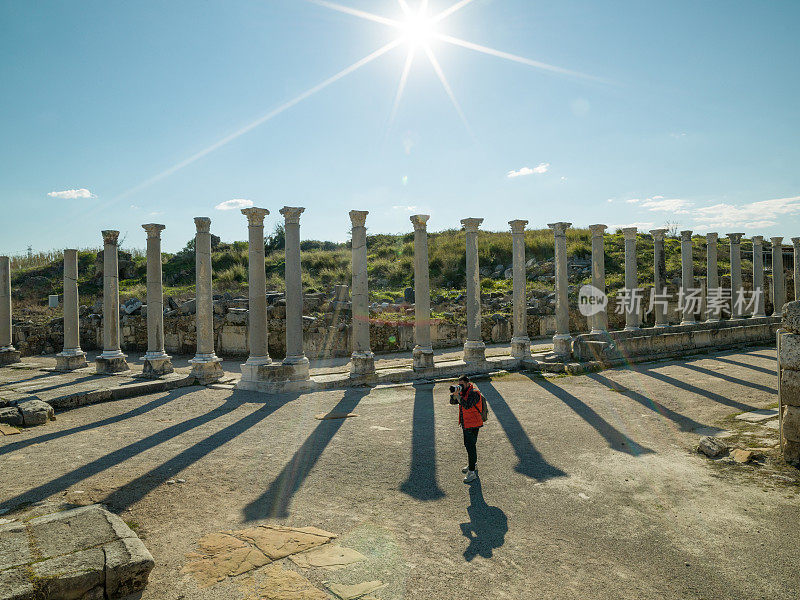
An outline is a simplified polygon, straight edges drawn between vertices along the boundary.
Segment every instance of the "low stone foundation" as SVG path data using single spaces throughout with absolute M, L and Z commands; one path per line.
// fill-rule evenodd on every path
M 800 467 L 800 302 L 796 301 L 785 304 L 783 310 L 782 326 L 777 335 L 779 386 L 778 384 L 780 416 L 780 441 L 784 459 L 790 463 Z

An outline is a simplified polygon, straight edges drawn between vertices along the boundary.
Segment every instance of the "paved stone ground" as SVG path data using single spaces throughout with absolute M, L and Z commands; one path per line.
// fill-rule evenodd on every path
M 511 374 L 479 382 L 493 413 L 479 437 L 479 482 L 468 487 L 461 482 L 465 454 L 445 384 L 341 390 L 275 398 L 248 392 L 194 387 L 64 411 L 55 422 L 0 439 L 0 503 L 1 519 L 18 519 L 24 503 L 41 502 L 38 511 L 63 503 L 104 502 L 132 526 L 156 559 L 143 600 L 323 598 L 331 588 L 345 595 L 357 584 L 377 599 L 588 598 L 797 599 L 800 594 L 800 501 L 795 473 L 769 458 L 760 465 L 710 461 L 692 451 L 700 436 L 729 428 L 763 446 L 776 442 L 773 428 L 732 418 L 737 413 L 776 405 L 775 349 L 758 349 L 647 364 L 583 376 L 548 378 Z M 249 531 L 260 523 L 315 528 L 338 534 L 332 554 L 356 551 L 366 558 L 334 570 L 290 557 L 204 588 L 186 568 L 205 541 L 230 531 Z M 281 580 L 297 587 L 293 595 L 279 595 L 270 582 Z M 315 415 L 355 412 L 356 418 L 318 420 Z

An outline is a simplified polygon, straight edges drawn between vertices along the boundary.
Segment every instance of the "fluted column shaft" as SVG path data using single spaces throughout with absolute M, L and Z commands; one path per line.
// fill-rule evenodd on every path
M 742 289 L 741 258 L 741 251 L 740 244 L 743 233 L 729 233 L 728 236 L 730 243 L 730 259 L 731 281 L 731 318 L 741 318 L 741 303 L 738 302 Z
M 352 342 L 353 350 L 351 358 L 351 377 L 374 374 L 374 356 L 370 348 L 369 298 L 368 287 L 367 256 L 366 230 L 365 221 L 369 211 L 358 211 L 354 210 L 349 212 L 352 228 Z
M 11 282 L 10 257 L 1 255 L 0 260 L 0 352 L 12 352 L 15 350 L 12 343 L 12 319 L 11 296 Z
M 705 298 L 707 299 L 710 293 L 718 294 L 719 287 L 718 258 L 718 234 L 713 232 L 706 234 L 707 252 L 707 281 Z M 717 305 L 707 313 L 707 322 L 713 322 L 719 321 L 721 316 L 721 306 Z M 713 293 L 709 290 L 715 290 Z
M 791 240 L 793 244 L 793 279 L 794 299 L 795 301 L 800 300 L 800 237 L 793 237 Z
M 162 267 L 161 254 L 161 232 L 166 227 L 161 224 L 147 224 L 142 226 L 147 233 L 146 249 L 147 267 L 147 324 L 148 346 L 144 359 L 160 359 L 167 358 L 164 346 L 163 297 Z
M 638 275 L 636 249 L 636 241 L 637 227 L 622 228 L 624 238 L 625 260 L 625 286 L 630 295 L 631 301 L 626 308 L 626 325 L 625 330 L 634 330 L 639 328 L 640 324 L 640 315 L 638 310 L 635 310 L 636 304 L 633 300 L 633 296 L 638 286 Z
M 753 252 L 753 258 L 752 262 L 753 268 L 753 292 L 755 295 L 755 303 L 752 316 L 755 318 L 765 316 L 764 272 L 763 259 L 763 236 L 752 236 Z
M 783 306 L 786 300 L 785 287 L 785 278 L 783 265 L 782 248 L 783 237 L 772 237 L 772 252 L 773 306 L 773 316 L 781 316 Z
M 69 354 L 74 355 L 83 354 L 80 347 L 78 287 L 77 283 L 78 275 L 78 249 L 64 249 L 63 303 L 63 314 L 64 342 L 62 354 Z
M 214 335 L 213 326 L 213 299 L 210 218 L 197 216 L 194 220 L 196 225 L 195 251 L 196 259 L 196 331 L 197 343 L 195 361 L 206 361 L 215 359 Z
M 264 234 L 264 218 L 270 213 L 267 209 L 256 207 L 241 209 L 241 213 L 248 219 L 248 293 L 249 299 L 248 322 L 249 354 L 246 365 L 262 365 L 272 363 L 268 351 L 268 336 L 266 290 Z
M 654 294 L 663 295 L 666 293 L 666 270 L 664 244 L 665 236 L 668 230 L 666 229 L 655 229 L 650 231 L 653 238 L 654 250 Z M 667 314 L 665 308 L 661 302 L 655 302 L 653 306 L 654 314 L 654 327 L 664 327 L 668 326 Z
M 415 346 L 412 353 L 413 359 L 413 368 L 419 370 L 430 368 L 434 366 L 431 338 L 431 309 L 429 263 L 427 232 L 427 222 L 431 216 L 419 214 L 410 216 L 414 229 L 414 285 L 415 319 L 414 331 L 415 337 Z
M 594 224 L 589 226 L 591 232 L 592 266 L 592 286 L 604 294 L 606 291 L 605 283 L 604 244 L 604 236 L 607 226 L 603 224 Z M 602 333 L 608 331 L 608 324 L 607 305 L 590 317 L 591 333 Z
M 686 298 L 691 290 L 696 289 L 694 275 L 692 245 L 692 231 L 686 230 L 680 232 L 681 236 L 681 259 L 682 285 L 684 293 L 684 298 Z M 682 324 L 692 324 L 696 323 L 694 316 L 690 309 L 692 304 L 686 301 L 683 308 Z
M 102 231 L 104 242 L 103 260 L 104 266 L 103 322 L 104 342 L 101 357 L 107 359 L 122 358 L 119 335 L 119 295 L 118 272 L 118 249 L 117 242 L 120 231 L 110 230 Z
M 303 305 L 300 236 L 300 216 L 306 208 L 285 206 L 279 211 L 285 217 L 285 272 L 286 294 L 286 357 L 284 363 L 293 365 L 308 364 L 308 360 L 305 356 L 303 345 Z
M 513 220 L 509 222 L 512 233 L 512 250 L 513 260 L 512 264 L 513 280 L 513 336 L 511 342 L 511 355 L 515 358 L 524 359 L 530 357 L 530 340 L 527 333 L 526 269 L 525 242 L 525 227 L 529 221 L 525 220 Z
M 572 223 L 562 222 L 547 224 L 554 231 L 554 239 L 556 303 L 556 333 L 553 338 L 554 354 L 565 358 L 571 356 L 571 337 L 569 333 L 568 286 L 566 231 Z
M 481 329 L 480 282 L 478 250 L 478 228 L 483 223 L 483 218 L 469 218 L 460 220 L 466 231 L 466 277 L 467 299 L 467 338 L 464 348 L 464 362 L 481 362 L 485 360 L 485 345 L 482 340 Z

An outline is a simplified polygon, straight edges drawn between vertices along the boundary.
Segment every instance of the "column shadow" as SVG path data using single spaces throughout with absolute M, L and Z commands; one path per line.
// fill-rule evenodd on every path
M 490 382 L 481 382 L 480 389 L 486 400 L 492 416 L 496 418 L 504 431 L 519 461 L 513 470 L 537 481 L 542 481 L 568 475 L 563 470 L 547 462 L 531 441 L 524 428 L 503 397 Z
M 346 419 L 325 419 L 320 422 L 263 494 L 248 504 L 242 511 L 246 522 L 269 518 L 284 518 L 289 516 L 289 506 L 292 500 L 332 439 L 339 430 Z M 348 388 L 341 401 L 332 409 L 331 413 L 347 413 L 352 411 L 363 397 L 369 393 L 370 389 L 358 388 Z
M 528 375 L 530 380 L 563 402 L 592 427 L 605 439 L 611 449 L 635 456 L 653 453 L 653 450 L 637 443 L 611 425 L 593 409 L 573 395 L 545 378 L 535 378 Z
M 733 383 L 761 391 L 769 393 L 777 394 L 777 389 L 769 386 L 748 381 L 731 375 L 727 375 L 717 371 L 698 366 L 698 365 L 686 363 L 682 363 L 679 365 L 683 368 L 691 370 L 718 378 Z
M 34 395 L 37 393 L 59 388 L 87 382 L 88 381 L 97 379 L 101 376 L 95 375 L 89 375 L 77 378 L 68 382 L 63 382 L 44 387 L 35 387 L 30 393 Z M 36 384 L 30 382 L 34 380 L 27 380 L 25 381 L 15 382 L 6 384 L 5 387 L 15 387 L 16 385 L 31 386 L 35 386 Z M 48 375 L 53 376 L 63 375 L 68 373 L 55 372 Z
M 676 378 L 657 372 L 651 368 L 643 367 L 640 365 L 630 369 L 640 374 L 644 375 L 703 397 L 743 412 L 751 411 L 758 409 L 756 407 L 736 401 L 711 391 L 703 389 L 694 385 Z
M 506 515 L 500 508 L 486 504 L 483 494 L 480 477 L 470 484 L 469 492 L 470 504 L 467 508 L 470 522 L 460 524 L 462 534 L 469 540 L 469 544 L 462 554 L 467 561 L 472 561 L 477 555 L 486 558 L 492 558 L 494 549 L 504 546 L 505 536 L 508 531 L 508 520 Z
M 436 500 L 445 496 L 439 485 L 437 479 L 435 418 L 433 392 L 434 388 L 432 384 L 415 384 L 415 392 L 412 428 L 411 463 L 408 478 L 399 486 L 402 492 L 416 499 L 424 501 Z
M 749 369 L 757 371 L 768 375 L 777 376 L 777 367 L 773 368 L 763 367 L 739 361 L 733 360 L 732 359 L 718 356 L 714 356 L 714 360 L 728 364 L 739 366 Z
M 589 373 L 587 376 L 608 388 L 627 397 L 645 407 L 674 422 L 681 431 L 693 431 L 698 428 L 711 429 L 721 431 L 721 428 L 710 427 L 696 421 L 663 405 L 651 398 L 613 381 L 602 375 L 595 373 Z

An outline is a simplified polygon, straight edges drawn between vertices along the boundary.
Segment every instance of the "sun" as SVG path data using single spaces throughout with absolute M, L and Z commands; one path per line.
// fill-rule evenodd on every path
M 402 37 L 410 46 L 414 47 L 427 45 L 437 36 L 434 27 L 435 22 L 433 18 L 427 15 L 425 9 L 421 8 L 419 12 L 407 14 L 405 20 L 401 22 L 399 27 Z

